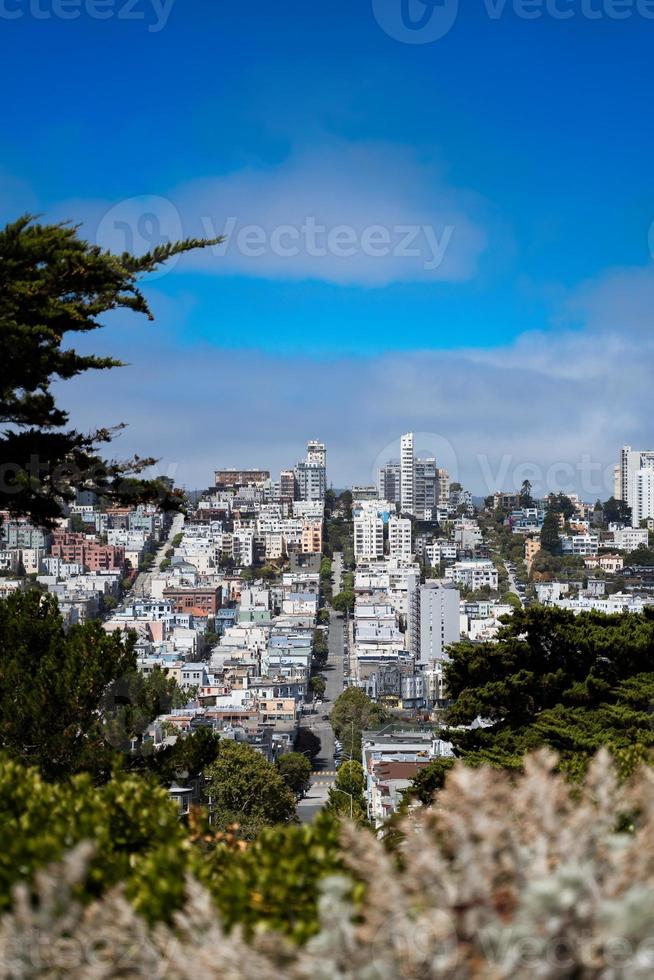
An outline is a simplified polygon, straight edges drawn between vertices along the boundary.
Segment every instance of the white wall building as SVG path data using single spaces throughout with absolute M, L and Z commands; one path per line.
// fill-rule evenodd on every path
M 616 481 L 616 490 L 619 490 L 619 499 L 623 500 L 632 510 L 632 525 L 638 528 L 639 520 L 637 516 L 638 506 L 637 494 L 638 490 L 638 476 L 642 471 L 654 468 L 654 450 L 645 451 L 633 450 L 629 445 L 621 448 L 619 466 Z
M 445 577 L 456 584 L 475 591 L 487 586 L 494 591 L 498 589 L 498 573 L 491 560 L 486 559 L 472 560 L 459 561 L 445 569 Z
M 383 557 L 384 546 L 383 519 L 373 514 L 365 514 L 354 518 L 354 552 L 356 560 L 372 558 Z
M 401 438 L 400 471 L 400 507 L 402 512 L 410 515 L 414 514 L 415 469 L 413 433 L 406 433 Z
M 410 558 L 412 554 L 412 526 L 409 518 L 390 517 L 388 526 L 389 532 L 389 556 L 396 558 Z
M 647 547 L 649 538 L 649 533 L 647 528 L 624 528 L 613 531 L 613 539 L 612 546 L 622 551 L 635 551 L 639 546 Z

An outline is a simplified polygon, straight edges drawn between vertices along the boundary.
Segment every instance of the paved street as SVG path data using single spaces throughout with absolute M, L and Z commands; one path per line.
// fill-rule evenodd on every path
M 332 578 L 333 594 L 335 595 L 339 594 L 342 590 L 343 560 L 342 552 L 334 552 L 332 562 Z
M 316 768 L 308 794 L 298 805 L 298 816 L 301 822 L 309 822 L 326 801 L 329 787 L 333 783 L 335 774 L 334 749 L 334 735 L 328 716 L 337 697 L 342 693 L 343 687 L 344 627 L 345 621 L 341 615 L 330 610 L 330 619 L 328 639 L 329 649 L 327 663 L 323 671 L 327 685 L 323 704 L 318 706 L 317 713 L 306 717 L 304 724 L 321 739 L 321 752 L 316 761 Z
M 151 594 L 151 586 L 152 574 L 158 571 L 160 563 L 164 559 L 166 550 L 171 547 L 171 543 L 174 537 L 182 531 L 184 523 L 184 515 L 179 513 L 174 516 L 170 530 L 167 538 L 161 545 L 156 553 L 152 567 L 149 572 L 142 572 L 137 575 L 133 589 L 135 596 L 147 596 Z
M 524 604 L 517 589 L 517 580 L 512 570 L 508 566 L 506 562 L 504 562 L 505 568 L 508 576 L 509 582 L 509 587 L 510 591 L 518 597 L 520 601 L 521 606 L 525 605 Z

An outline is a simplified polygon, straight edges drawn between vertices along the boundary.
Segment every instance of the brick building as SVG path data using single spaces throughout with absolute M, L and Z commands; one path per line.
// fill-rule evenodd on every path
M 92 538 L 80 533 L 67 532 L 56 530 L 53 535 L 51 550 L 52 557 L 62 559 L 65 563 L 81 564 L 89 571 L 95 572 L 104 571 L 122 571 L 125 561 L 125 549 L 121 546 L 105 545 Z

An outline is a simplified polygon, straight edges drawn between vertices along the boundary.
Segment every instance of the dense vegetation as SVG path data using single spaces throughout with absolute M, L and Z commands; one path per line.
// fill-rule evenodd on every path
M 466 641 L 453 646 L 446 670 L 446 681 L 454 703 L 448 714 L 449 734 L 459 756 L 474 765 L 484 762 L 511 768 L 521 768 L 524 753 L 545 744 L 559 752 L 563 768 L 576 777 L 584 770 L 590 757 L 603 745 L 611 749 L 625 773 L 632 770 L 636 762 L 647 757 L 654 742 L 651 707 L 654 702 L 654 610 L 638 615 L 608 615 L 588 612 L 575 616 L 571 611 L 536 607 L 517 611 L 501 628 L 497 643 L 472 644 Z M 480 718 L 486 724 L 472 729 L 455 727 L 468 725 Z

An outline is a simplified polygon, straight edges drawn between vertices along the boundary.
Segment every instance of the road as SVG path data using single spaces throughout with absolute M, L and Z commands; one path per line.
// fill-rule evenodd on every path
M 159 565 L 164 558 L 166 550 L 170 549 L 173 538 L 182 531 L 184 523 L 184 515 L 179 513 L 174 516 L 167 539 L 161 544 L 155 555 L 154 560 L 150 571 L 139 573 L 135 581 L 133 590 L 135 596 L 147 596 L 151 594 L 151 585 L 152 575 L 159 570 Z
M 513 572 L 509 567 L 506 562 L 504 562 L 505 568 L 508 576 L 509 582 L 509 591 L 516 595 L 520 601 L 521 606 L 525 606 L 521 598 L 517 588 L 517 581 L 515 576 Z
M 343 560 L 342 552 L 334 552 L 332 562 L 332 582 L 333 594 L 335 595 L 339 594 L 342 590 Z
M 337 697 L 342 693 L 344 681 L 344 634 L 345 620 L 331 609 L 328 638 L 328 656 L 326 665 L 323 671 L 326 681 L 326 689 L 323 704 L 318 706 L 317 713 L 308 717 L 305 725 L 321 739 L 321 752 L 316 761 L 316 767 L 308 794 L 298 803 L 298 816 L 301 822 L 309 822 L 325 804 L 329 788 L 334 782 L 335 771 L 334 750 L 334 733 L 328 718 L 322 717 L 329 714 Z

